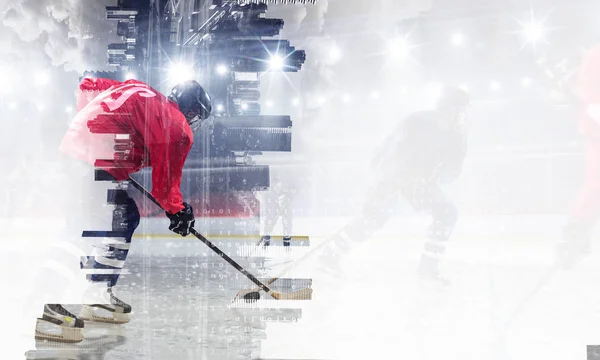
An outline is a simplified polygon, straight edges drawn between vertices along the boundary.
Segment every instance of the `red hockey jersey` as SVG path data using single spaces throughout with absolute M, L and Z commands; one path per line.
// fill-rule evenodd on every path
M 577 86 L 577 92 L 581 100 L 582 107 L 579 120 L 579 129 L 584 136 L 595 138 L 600 138 L 600 124 L 591 117 L 588 113 L 588 107 L 593 104 L 600 104 L 600 45 L 596 45 L 589 50 L 584 57 L 578 73 L 576 88 Z
M 115 134 L 128 136 L 132 145 L 131 154 L 127 160 L 117 161 L 109 168 L 98 165 L 119 180 L 126 180 L 129 175 L 145 167 L 152 166 L 152 194 L 165 210 L 171 213 L 175 213 L 183 209 L 180 187 L 183 166 L 193 143 L 193 133 L 188 123 L 176 104 L 163 95 L 146 84 L 136 80 L 121 82 L 108 79 L 98 79 L 84 78 L 80 84 L 77 102 L 77 113 L 71 123 L 61 143 L 60 150 L 68 155 L 92 165 L 97 164 L 96 160 L 113 160 L 115 156 Z

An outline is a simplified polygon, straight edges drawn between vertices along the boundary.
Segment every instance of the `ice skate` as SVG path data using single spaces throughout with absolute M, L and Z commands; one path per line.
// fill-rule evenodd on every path
M 570 224 L 564 228 L 562 239 L 556 244 L 556 264 L 565 269 L 570 269 L 580 260 L 591 253 L 591 237 L 589 227 L 583 224 Z
M 265 235 L 264 237 L 263 235 L 257 244 L 258 246 L 263 245 L 261 246 L 266 247 L 270 246 L 271 239 L 269 235 Z
M 131 307 L 130 305 L 119 299 L 112 293 L 112 288 L 103 283 L 93 284 L 89 292 L 92 298 L 101 300 L 96 302 L 83 305 L 79 318 L 85 321 L 114 324 L 124 324 L 130 322 Z
M 419 271 L 419 276 L 423 284 L 426 285 L 436 286 L 443 287 L 447 287 L 451 285 L 451 283 L 448 277 L 444 275 L 440 272 L 425 272 Z
M 83 335 L 82 330 L 84 326 L 84 322 L 61 306 L 57 304 L 45 304 L 42 318 L 38 318 L 36 323 L 35 340 L 58 342 L 63 343 L 77 343 L 83 341 Z
M 441 272 L 437 263 L 429 263 L 426 261 L 421 261 L 417 272 L 420 279 L 423 285 L 427 285 L 443 287 L 448 287 L 451 283 L 448 277 Z
M 77 349 L 63 350 L 58 350 L 55 349 L 51 350 L 32 350 L 25 352 L 25 360 L 73 360 L 84 359 L 80 357 L 81 350 Z

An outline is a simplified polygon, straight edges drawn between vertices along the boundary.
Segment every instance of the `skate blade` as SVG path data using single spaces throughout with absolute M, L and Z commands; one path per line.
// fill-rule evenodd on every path
M 61 343 L 76 343 L 80 342 L 84 339 L 83 334 L 81 328 L 74 328 L 64 327 L 54 324 L 50 323 L 44 319 L 38 318 L 36 324 L 35 336 L 35 340 L 42 341 L 49 341 Z M 52 329 L 57 329 L 57 327 L 60 328 L 60 334 L 52 333 L 45 331 Z
M 78 355 L 79 351 L 76 351 L 76 353 L 69 351 L 67 352 L 63 350 L 30 350 L 25 353 L 26 360 L 78 360 Z
M 130 320 L 130 314 L 117 313 L 113 313 L 112 316 L 102 316 L 96 313 L 93 307 L 88 306 L 84 305 L 78 317 L 84 321 L 90 322 L 94 322 L 106 324 L 114 324 L 119 325 L 128 323 Z

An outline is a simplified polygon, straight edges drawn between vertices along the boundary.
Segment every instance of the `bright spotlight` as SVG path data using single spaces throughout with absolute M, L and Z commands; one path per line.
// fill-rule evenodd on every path
M 130 72 L 126 73 L 126 77 L 125 75 L 126 80 L 134 79 L 136 78 L 136 74 L 132 72 Z
M 321 105 L 325 104 L 326 100 L 325 97 L 321 96 L 319 97 L 318 97 L 317 101 L 319 105 Z
M 340 49 L 336 46 L 334 46 L 330 51 L 330 57 L 333 62 L 340 60 L 342 56 L 342 53 Z
M 532 84 L 532 79 L 527 77 L 525 77 L 521 79 L 521 83 L 523 87 L 530 87 Z
M 379 92 L 377 91 L 372 91 L 370 95 L 372 99 L 378 99 L 380 96 Z
M 346 103 L 350 102 L 351 98 L 349 94 L 345 94 L 342 96 L 342 100 L 345 104 Z
M 171 65 L 169 72 L 169 79 L 177 83 L 183 82 L 187 80 L 192 80 L 194 77 L 194 73 L 190 66 L 180 63 Z
M 266 102 L 266 106 L 269 107 L 269 108 L 274 106 L 274 105 L 273 101 L 269 100 Z
M 271 70 L 280 70 L 283 68 L 284 64 L 284 60 L 281 56 L 277 55 L 273 55 L 270 60 L 270 66 Z
M 10 108 L 8 109 L 15 110 L 17 107 L 17 103 L 15 102 L 11 102 L 12 103 L 9 103 L 8 107 Z
M 490 89 L 493 91 L 497 91 L 501 90 L 501 85 L 500 83 L 496 81 L 492 81 L 490 84 Z
M 528 24 L 526 24 L 523 30 L 523 34 L 525 38 L 528 42 L 535 42 L 539 41 L 542 37 L 544 33 L 544 28 L 542 23 L 534 21 L 532 21 Z
M 43 103 L 39 103 L 37 106 L 38 111 L 41 112 L 45 110 L 46 108 L 44 104 Z
M 405 37 L 397 38 L 390 42 L 389 47 L 389 52 L 391 56 L 395 59 L 403 59 L 407 58 L 410 52 L 410 44 Z
M 241 105 L 241 109 L 243 110 L 247 110 L 248 108 L 248 107 L 247 103 L 242 103 Z
M 71 106 L 66 106 L 65 108 L 65 112 L 67 113 L 71 113 L 73 111 L 73 107 Z
M 35 75 L 35 84 L 38 85 L 44 85 L 48 84 L 50 79 L 48 74 L 45 72 L 40 72 Z
M 292 102 L 292 103 L 294 106 L 298 106 L 300 103 L 300 99 L 296 98 L 294 98 Z
M 451 38 L 451 42 L 453 45 L 458 46 L 462 45 L 464 42 L 464 36 L 460 33 L 454 33 Z
M 228 67 L 224 64 L 219 64 L 218 66 L 217 64 L 216 70 L 217 74 L 221 75 L 225 75 L 229 71 Z
M 224 108 L 223 104 L 217 104 L 216 108 L 217 112 L 221 112 L 225 109 Z

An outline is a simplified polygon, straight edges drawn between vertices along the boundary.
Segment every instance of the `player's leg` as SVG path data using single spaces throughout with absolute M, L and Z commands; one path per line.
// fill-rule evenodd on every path
M 276 208 L 276 204 L 269 203 L 267 207 L 265 212 L 265 216 L 264 231 L 261 240 L 264 246 L 270 246 L 272 232 L 278 220 L 279 216 L 278 209 Z
M 283 246 L 290 246 L 291 244 L 292 229 L 293 223 L 293 211 L 292 206 L 291 199 L 288 198 L 279 204 L 279 211 L 282 223 L 283 231 Z
M 87 294 L 87 300 L 80 314 L 80 318 L 84 320 L 111 323 L 125 323 L 130 320 L 131 306 L 116 297 L 113 293 L 113 288 L 117 283 L 120 274 L 125 264 L 133 235 L 140 222 L 140 214 L 135 202 L 127 193 L 126 184 L 122 183 L 118 188 L 109 190 L 109 202 L 115 204 L 112 221 L 112 231 L 122 232 L 122 236 L 111 238 L 106 238 L 103 242 L 104 249 L 93 257 L 93 263 L 94 273 L 89 278 L 92 283 Z
M 449 282 L 441 275 L 439 267 L 446 251 L 447 245 L 458 218 L 458 212 L 455 206 L 443 193 L 439 186 L 435 184 L 424 183 L 404 188 L 404 195 L 416 210 L 420 211 L 424 211 L 431 215 L 432 221 L 427 232 L 427 236 L 420 262 L 418 271 L 421 276 L 437 280 L 445 284 Z
M 70 162 L 64 162 L 62 171 L 66 177 L 52 188 L 58 199 L 54 215 L 65 219 L 65 225 L 58 234 L 48 233 L 39 270 L 35 278 L 32 293 L 25 306 L 27 312 L 35 312 L 37 318 L 35 336 L 36 340 L 45 340 L 63 342 L 76 342 L 84 339 L 81 333 L 84 323 L 68 310 L 70 304 L 81 304 L 83 294 L 88 284 L 82 275 L 79 265 L 81 257 L 87 255 L 89 250 L 88 242 L 81 238 L 81 229 L 92 229 L 104 226 L 111 214 L 98 207 L 105 199 L 105 191 L 93 181 L 93 169 L 88 166 Z
M 600 213 L 600 141 L 590 139 L 587 143 L 585 171 L 583 183 L 570 217 L 569 223 L 565 227 L 563 231 L 562 237 L 557 246 L 557 260 L 559 264 L 567 268 L 573 265 L 577 260 L 590 251 L 591 231 L 597 220 Z
M 374 186 L 367 196 L 364 203 L 361 215 L 352 219 L 348 224 L 325 240 L 327 244 L 320 251 L 317 261 L 318 271 L 332 280 L 341 281 L 346 278 L 343 269 L 344 267 L 343 262 L 345 257 L 353 250 L 356 245 L 359 245 L 371 238 L 374 233 L 382 228 L 387 222 L 391 216 L 390 210 L 397 205 L 398 201 L 399 182 L 394 179 L 385 178 L 384 180 Z M 335 286 L 336 282 L 331 281 L 328 286 Z

